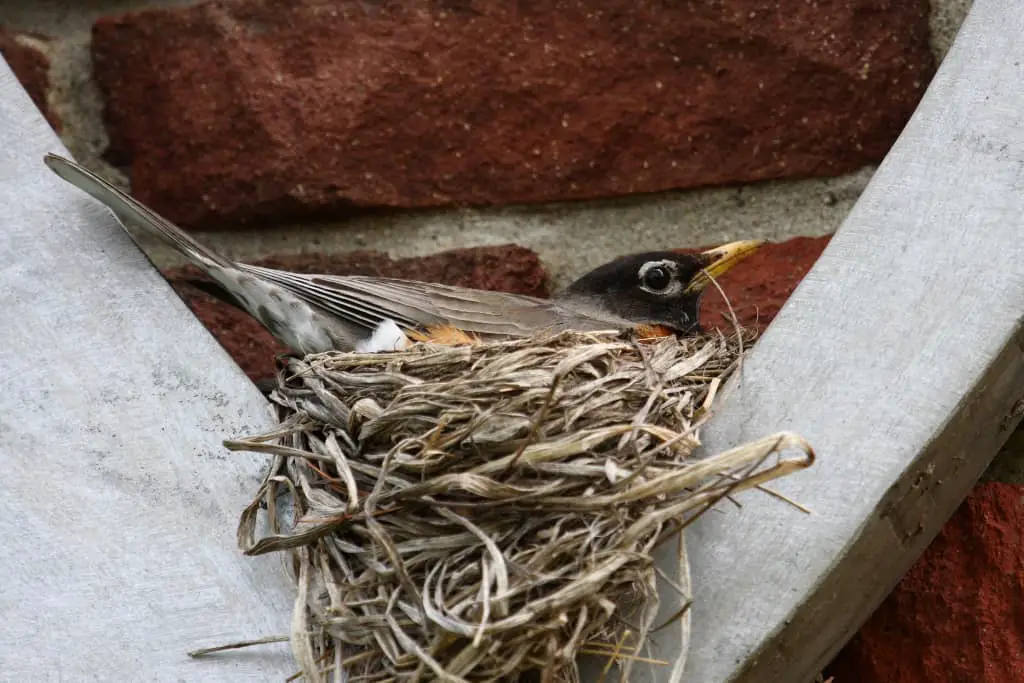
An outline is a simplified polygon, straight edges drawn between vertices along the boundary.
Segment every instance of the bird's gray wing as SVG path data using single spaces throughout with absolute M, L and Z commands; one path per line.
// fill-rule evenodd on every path
M 593 319 L 588 315 L 580 315 L 558 302 L 533 297 L 409 280 L 362 276 L 340 276 L 300 274 L 255 266 L 239 264 L 244 270 L 288 289 L 305 300 L 343 319 L 359 325 L 371 332 L 388 318 L 407 331 L 445 325 L 483 336 L 527 336 L 541 330 L 555 330 L 570 327 L 577 329 L 607 329 L 614 326 L 610 320 Z

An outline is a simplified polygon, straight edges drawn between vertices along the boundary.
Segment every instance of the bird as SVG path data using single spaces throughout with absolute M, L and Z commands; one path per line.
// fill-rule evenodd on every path
M 549 299 L 411 280 L 357 275 L 303 274 L 233 261 L 207 247 L 179 227 L 75 161 L 49 152 L 43 161 L 56 175 L 105 205 L 117 217 L 131 238 L 130 224 L 168 244 L 207 275 L 214 293 L 251 315 L 281 344 L 302 356 L 333 351 L 373 353 L 403 349 L 420 340 L 444 343 L 529 337 L 543 332 L 636 330 L 645 336 L 692 335 L 700 332 L 699 299 L 712 281 L 764 245 L 760 240 L 740 240 L 692 254 L 666 250 L 627 254 L 587 272 Z

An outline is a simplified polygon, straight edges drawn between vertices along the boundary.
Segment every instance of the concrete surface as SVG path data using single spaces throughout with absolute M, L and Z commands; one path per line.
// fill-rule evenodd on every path
M 546 262 L 557 287 L 581 272 L 627 251 L 712 244 L 744 236 L 780 240 L 796 236 L 816 236 L 836 231 L 875 169 L 867 168 L 848 176 L 826 180 L 772 182 L 735 188 L 720 188 L 669 193 L 619 200 L 550 206 L 382 215 L 331 224 L 288 226 L 237 233 L 199 234 L 213 246 L 236 258 L 252 258 L 273 253 L 334 252 L 358 248 L 380 249 L 396 257 L 421 255 L 445 248 L 515 242 L 536 250 Z M 52 103 L 66 126 L 64 141 L 76 158 L 123 183 L 124 179 L 97 158 L 107 141 L 100 118 L 101 102 L 90 75 L 89 44 L 90 26 L 97 17 L 156 5 L 169 6 L 191 4 L 190 0 L 97 0 L 92 2 L 0 0 L 0 23 L 59 37 L 53 56 L 54 93 Z M 969 6 L 967 0 L 936 0 L 932 11 L 933 49 L 939 58 L 944 55 Z M 151 253 L 159 266 L 181 263 L 163 249 Z
M 0 492 L 0 570 L 3 574 L 0 596 L 0 681 L 164 680 L 282 680 L 295 669 L 288 644 L 269 645 L 235 656 L 190 659 L 186 653 L 194 649 L 289 633 L 293 590 L 277 556 L 245 558 L 238 549 L 234 531 L 240 514 L 258 487 L 266 457 L 225 453 L 222 440 L 260 433 L 273 424 L 263 397 L 132 243 L 112 216 L 36 161 L 49 151 L 65 154 L 58 139 L 4 62 L 0 61 L 0 299 L 3 364 L 0 398 L 0 453 L 5 475 Z

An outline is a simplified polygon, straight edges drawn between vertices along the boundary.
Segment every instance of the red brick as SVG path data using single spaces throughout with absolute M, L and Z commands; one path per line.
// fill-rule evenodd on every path
M 512 245 L 456 249 L 424 257 L 394 260 L 379 252 L 352 252 L 336 256 L 326 256 L 322 254 L 269 258 L 252 262 L 257 265 L 308 273 L 354 274 L 405 278 L 543 297 L 549 296 L 547 274 L 537 255 L 528 249 Z M 200 278 L 200 272 L 192 266 L 166 269 L 164 273 L 197 316 L 253 380 L 266 378 L 274 373 L 274 355 L 286 351 L 250 316 L 188 285 L 186 280 Z
M 0 53 L 31 98 L 53 128 L 59 132 L 61 128 L 59 119 L 49 106 L 48 95 L 51 86 L 50 79 L 50 59 L 45 50 L 50 41 L 47 37 L 37 34 L 18 32 L 0 26 Z
M 938 681 L 973 683 L 1004 683 L 1024 681 L 1024 486 L 1001 483 L 987 483 L 977 487 L 907 575 L 828 669 L 837 682 L 890 683 L 932 683 Z
M 187 227 L 225 228 L 245 223 L 343 214 L 359 207 L 426 207 L 465 204 L 483 205 L 592 198 L 774 178 L 839 174 L 881 160 L 904 125 L 933 74 L 934 60 L 928 46 L 928 0 L 733 0 L 681 3 L 629 0 L 539 2 L 410 0 L 396 4 L 345 0 L 233 0 L 107 17 L 93 27 L 93 50 L 97 80 L 107 98 L 106 114 L 114 158 L 129 163 L 134 193 L 153 208 Z

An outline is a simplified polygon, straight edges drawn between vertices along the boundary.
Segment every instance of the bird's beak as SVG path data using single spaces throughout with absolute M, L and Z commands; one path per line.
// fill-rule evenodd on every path
M 712 279 L 723 274 L 762 246 L 765 242 L 761 240 L 746 240 L 734 242 L 702 252 L 698 256 L 704 263 L 703 269 L 694 276 L 686 288 L 685 293 L 690 294 L 702 292 L 710 283 Z

